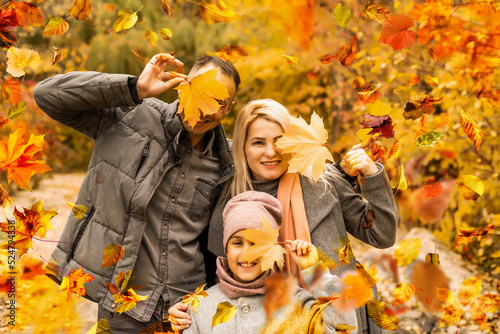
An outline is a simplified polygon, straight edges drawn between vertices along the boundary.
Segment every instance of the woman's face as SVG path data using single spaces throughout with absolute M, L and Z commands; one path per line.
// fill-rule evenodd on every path
M 281 154 L 281 150 L 276 147 L 275 143 L 278 138 L 282 137 L 283 130 L 279 124 L 267 120 L 263 118 L 258 118 L 250 124 L 248 129 L 244 147 L 246 157 L 248 165 L 252 172 L 254 180 L 271 180 L 279 178 L 288 168 L 288 162 Z
M 239 231 L 231 236 L 227 245 L 227 254 L 226 252 L 229 267 L 235 280 L 241 283 L 251 282 L 260 276 L 262 272 L 261 267 L 261 257 L 260 257 L 252 262 L 243 261 L 241 257 L 252 243 L 243 236 L 243 231 Z

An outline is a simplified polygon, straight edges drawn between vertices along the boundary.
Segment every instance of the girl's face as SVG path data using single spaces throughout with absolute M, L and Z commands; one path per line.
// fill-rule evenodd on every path
M 249 125 L 244 147 L 246 157 L 248 165 L 252 172 L 254 180 L 271 180 L 279 178 L 288 168 L 288 164 L 281 154 L 281 150 L 276 147 L 275 143 L 278 138 L 282 137 L 283 130 L 279 124 L 267 120 L 263 118 L 258 118 Z
M 241 260 L 242 256 L 248 247 L 252 245 L 243 235 L 243 231 L 239 231 L 231 236 L 228 242 L 226 255 L 227 255 L 228 264 L 235 280 L 241 283 L 247 283 L 252 281 L 259 277 L 262 273 L 261 266 L 261 258 L 259 258 L 250 263 Z

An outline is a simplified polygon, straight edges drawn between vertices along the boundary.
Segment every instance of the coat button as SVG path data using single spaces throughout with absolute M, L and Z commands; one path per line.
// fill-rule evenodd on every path
M 174 159 L 174 162 L 179 162 L 180 161 L 180 157 L 176 156 Z
M 245 314 L 246 314 L 250 311 L 250 307 L 249 305 L 245 303 L 246 304 L 242 304 L 241 309 L 241 311 Z

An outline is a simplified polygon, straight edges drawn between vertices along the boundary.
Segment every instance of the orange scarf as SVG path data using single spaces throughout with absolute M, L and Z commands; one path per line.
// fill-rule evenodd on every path
M 311 242 L 310 233 L 304 205 L 300 180 L 298 173 L 284 173 L 281 177 L 279 182 L 277 198 L 281 203 L 283 210 L 283 219 L 280 230 L 278 241 L 283 242 L 286 240 L 292 240 L 299 239 Z M 285 262 L 283 270 L 291 274 L 299 279 L 299 285 L 304 288 L 307 288 L 299 267 L 293 261 L 290 255 L 286 252 L 285 257 Z

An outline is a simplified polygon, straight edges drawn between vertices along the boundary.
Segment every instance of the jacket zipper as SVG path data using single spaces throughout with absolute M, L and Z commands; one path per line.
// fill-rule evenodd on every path
M 71 249 L 69 253 L 69 258 L 73 258 L 75 251 L 84 232 L 93 215 L 95 211 L 95 207 L 91 207 L 91 208 L 81 226 L 76 236 Z
M 137 176 L 145 161 L 149 153 L 149 149 L 151 140 L 150 138 L 146 143 L 143 149 L 143 151 L 142 156 L 137 169 L 136 172 L 135 176 Z

